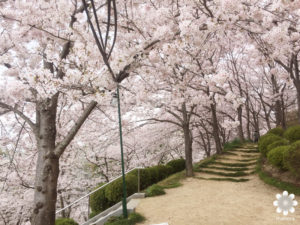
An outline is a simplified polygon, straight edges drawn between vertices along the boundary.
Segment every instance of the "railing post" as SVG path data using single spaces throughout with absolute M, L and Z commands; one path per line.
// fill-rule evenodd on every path
M 140 191 L 140 168 L 138 168 L 138 194 Z
M 88 211 L 87 220 L 89 220 L 90 210 L 90 196 L 88 196 Z

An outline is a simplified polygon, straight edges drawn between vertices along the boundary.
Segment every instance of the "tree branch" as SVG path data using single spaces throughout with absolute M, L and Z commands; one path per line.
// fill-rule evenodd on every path
M 36 131 L 36 124 L 31 121 L 30 118 L 29 118 L 26 116 L 20 111 L 15 107 L 17 106 L 13 107 L 5 103 L 1 102 L 0 103 L 0 108 L 3 108 L 14 112 L 21 117 L 24 121 L 28 123 L 35 133 Z
M 98 102 L 92 101 L 84 111 L 82 115 L 80 116 L 75 124 L 70 130 L 62 142 L 59 143 L 56 147 L 54 152 L 56 156 L 60 157 L 66 148 L 73 139 L 83 124 L 84 122 L 91 113 L 96 106 Z

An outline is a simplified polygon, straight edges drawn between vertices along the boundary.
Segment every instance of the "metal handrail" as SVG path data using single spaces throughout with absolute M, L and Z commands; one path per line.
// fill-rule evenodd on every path
M 89 196 L 99 190 L 103 188 L 114 181 L 120 178 L 121 177 L 123 176 L 121 175 L 120 175 L 109 182 L 100 187 L 99 187 L 96 189 L 83 196 L 76 200 L 72 203 L 57 211 L 56 212 L 55 214 L 57 214 L 63 211 L 68 208 L 77 203 L 83 199 Z M 139 169 L 137 170 L 144 169 L 143 167 L 136 167 L 130 170 L 125 173 L 126 174 L 134 170 Z M 138 178 L 138 182 L 140 181 L 139 177 Z M 140 186 L 138 183 L 138 188 Z M 139 172 L 138 171 L 138 176 L 139 176 Z

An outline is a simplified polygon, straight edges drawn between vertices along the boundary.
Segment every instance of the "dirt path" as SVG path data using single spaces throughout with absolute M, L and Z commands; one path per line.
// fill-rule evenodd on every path
M 143 225 L 157 224 L 166 222 L 170 225 L 270 225 L 283 224 L 287 225 L 300 224 L 300 197 L 296 195 L 299 205 L 295 207 L 296 212 L 287 216 L 276 213 L 276 209 L 273 205 L 273 201 L 276 200 L 275 195 L 283 192 L 276 188 L 266 184 L 255 175 L 247 175 L 248 182 L 236 182 L 224 181 L 206 180 L 195 178 L 188 178 L 183 181 L 183 186 L 173 189 L 166 190 L 167 194 L 162 196 L 142 199 L 136 210 L 147 218 Z M 224 176 L 200 172 L 195 177 L 215 178 Z M 239 155 L 234 155 L 225 157 L 231 162 L 237 159 L 241 159 Z M 220 169 L 218 171 L 226 172 Z M 213 169 L 205 169 L 205 171 Z M 217 171 L 217 169 L 212 170 Z

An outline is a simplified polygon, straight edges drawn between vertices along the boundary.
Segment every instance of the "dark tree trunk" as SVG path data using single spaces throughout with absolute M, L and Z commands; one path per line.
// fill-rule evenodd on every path
M 34 206 L 33 212 L 31 218 L 31 225 L 55 225 L 55 216 L 57 196 L 57 185 L 59 174 L 59 159 L 80 128 L 97 104 L 97 103 L 93 101 L 87 106 L 82 114 L 78 119 L 75 124 L 66 135 L 64 139 L 59 143 L 56 144 L 56 111 L 57 109 L 58 93 L 50 99 L 46 99 L 37 103 L 36 108 L 36 123 L 34 131 L 37 143 L 37 148 L 38 154 L 35 179 Z
M 185 102 L 182 105 L 182 109 L 183 121 L 182 126 L 184 135 L 185 149 L 186 168 L 186 175 L 187 177 L 191 177 L 194 175 L 193 171 L 193 167 L 192 148 L 193 140 L 192 133 L 191 133 L 189 125 L 190 121 L 190 115 L 188 115 Z
M 243 131 L 243 127 L 242 114 L 242 106 L 239 106 L 237 110 L 238 112 L 238 118 L 240 125 L 239 123 L 238 130 L 239 138 L 242 142 L 243 141 L 245 140 Z
M 34 208 L 31 221 L 32 225 L 55 225 L 55 214 L 57 195 L 57 184 L 59 172 L 59 158 L 55 155 L 56 123 L 57 96 L 55 96 L 51 99 L 48 99 L 44 101 L 37 104 L 38 124 L 37 122 L 38 128 L 36 135 L 38 152 L 38 156 L 36 169 L 34 203 Z
M 217 154 L 221 154 L 222 152 L 222 148 L 221 144 L 219 128 L 218 123 L 217 115 L 216 110 L 216 106 L 215 104 L 211 104 L 212 121 L 213 127 L 213 136 L 215 141 L 216 149 Z
M 246 123 L 247 139 L 250 140 L 252 140 L 251 136 L 250 127 L 250 112 L 249 103 L 249 99 L 247 95 L 246 102 L 246 121 L 247 119 Z

